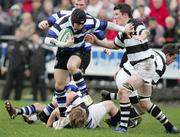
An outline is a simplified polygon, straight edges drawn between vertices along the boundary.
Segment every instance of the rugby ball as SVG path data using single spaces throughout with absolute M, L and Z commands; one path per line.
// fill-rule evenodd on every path
M 62 42 L 66 42 L 67 40 L 68 39 L 73 36 L 73 33 L 71 29 L 69 28 L 64 28 L 66 29 L 62 29 L 59 33 L 58 38 L 58 40 Z

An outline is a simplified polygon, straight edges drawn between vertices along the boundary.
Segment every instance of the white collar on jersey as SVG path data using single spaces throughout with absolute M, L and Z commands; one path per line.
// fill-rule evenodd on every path
M 161 51 L 156 51 L 160 54 L 161 54 L 165 62 L 166 62 L 166 55 Z

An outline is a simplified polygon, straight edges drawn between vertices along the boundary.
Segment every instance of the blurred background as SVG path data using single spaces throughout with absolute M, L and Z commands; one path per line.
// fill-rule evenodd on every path
M 52 96 L 52 90 L 54 82 L 53 79 L 53 71 L 55 59 L 56 48 L 50 49 L 45 45 L 43 43 L 43 37 L 46 36 L 46 31 L 38 30 L 38 23 L 43 20 L 48 19 L 49 16 L 60 10 L 71 10 L 73 7 L 73 0 L 0 0 L 0 64 L 1 68 L 0 81 L 0 96 L 2 100 L 10 99 L 21 100 L 44 101 L 50 100 Z M 90 0 L 86 11 L 95 17 L 111 21 L 113 21 L 113 11 L 114 5 L 124 2 L 129 4 L 133 10 L 133 17 L 142 20 L 151 33 L 149 39 L 151 48 L 152 48 L 158 51 L 164 46 L 171 44 L 175 45 L 180 48 L 180 0 Z M 104 89 L 113 92 L 117 91 L 113 76 L 118 69 L 123 54 L 123 50 L 115 51 L 112 50 L 110 56 L 107 56 L 102 48 L 92 47 L 91 62 L 86 72 L 85 77 L 90 94 L 96 95 L 92 97 L 100 97 L 100 92 Z M 180 56 L 178 56 L 173 64 L 167 67 L 167 71 L 159 83 L 154 89 L 153 98 L 154 101 L 176 102 L 180 103 Z M 113 41 L 118 32 L 108 30 L 106 32 L 106 39 Z M 43 80 L 39 83 L 35 82 L 38 79 Z

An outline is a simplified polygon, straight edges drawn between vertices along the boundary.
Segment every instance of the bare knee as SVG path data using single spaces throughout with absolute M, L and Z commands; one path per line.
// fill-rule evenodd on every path
M 123 89 L 118 90 L 118 95 L 120 100 L 123 99 L 128 98 L 128 94 L 129 95 L 127 90 L 125 88 L 121 88 Z
M 65 86 L 66 82 L 60 81 L 55 81 L 55 89 L 58 90 L 63 90 Z
M 153 104 L 152 103 L 150 100 L 143 100 L 145 101 L 140 100 L 140 102 L 141 108 L 147 111 L 150 109 Z
M 43 110 L 45 107 L 46 106 L 40 103 L 35 103 L 32 105 L 34 105 L 37 112 L 39 112 L 43 111 Z
M 113 114 L 117 113 L 117 109 L 113 102 L 111 101 L 104 101 L 104 105 L 107 111 L 110 115 L 115 115 Z
M 78 67 L 72 64 L 67 64 L 67 68 L 70 73 L 73 74 L 77 71 L 78 68 L 76 68 Z

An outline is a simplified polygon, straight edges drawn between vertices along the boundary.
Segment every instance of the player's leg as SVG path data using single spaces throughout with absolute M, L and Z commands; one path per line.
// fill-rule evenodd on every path
M 47 123 L 49 117 L 53 111 L 54 109 L 58 107 L 58 104 L 56 102 L 52 101 L 52 102 L 45 106 L 43 110 L 41 111 L 40 112 L 38 115 L 39 118 L 42 122 Z
M 141 89 L 140 102 L 142 108 L 144 109 L 155 118 L 165 127 L 167 133 L 180 133 L 180 131 L 170 122 L 166 116 L 157 105 L 152 103 L 150 98 L 152 93 L 152 90 L 151 86 L 145 84 L 142 88 L 144 89 Z
M 136 75 L 132 75 L 122 86 L 118 92 L 119 97 L 121 114 L 121 118 L 119 128 L 117 128 L 117 131 L 120 132 L 127 132 L 128 127 L 128 123 L 130 115 L 131 104 L 129 98 L 129 93 L 131 93 L 135 91 L 135 89 L 139 89 L 137 88 L 139 87 L 143 84 L 143 80 Z
M 45 105 L 39 103 L 35 103 L 31 105 L 19 108 L 19 109 L 14 107 L 11 102 L 7 100 L 6 102 L 5 100 L 5 106 L 9 114 L 10 118 L 14 119 L 17 115 L 29 115 L 42 111 L 45 106 Z
M 80 69 L 79 68 L 81 63 L 81 59 L 80 57 L 76 55 L 72 55 L 69 59 L 67 66 L 67 67 L 69 71 L 73 76 L 73 78 L 80 91 L 82 95 L 87 95 L 88 93 L 86 83 L 83 77 L 83 75 Z
M 112 101 L 103 101 L 103 105 L 105 106 L 107 113 L 111 116 L 109 117 L 111 118 L 106 120 L 107 123 L 111 128 L 115 128 L 120 121 L 120 112 L 117 108 Z

